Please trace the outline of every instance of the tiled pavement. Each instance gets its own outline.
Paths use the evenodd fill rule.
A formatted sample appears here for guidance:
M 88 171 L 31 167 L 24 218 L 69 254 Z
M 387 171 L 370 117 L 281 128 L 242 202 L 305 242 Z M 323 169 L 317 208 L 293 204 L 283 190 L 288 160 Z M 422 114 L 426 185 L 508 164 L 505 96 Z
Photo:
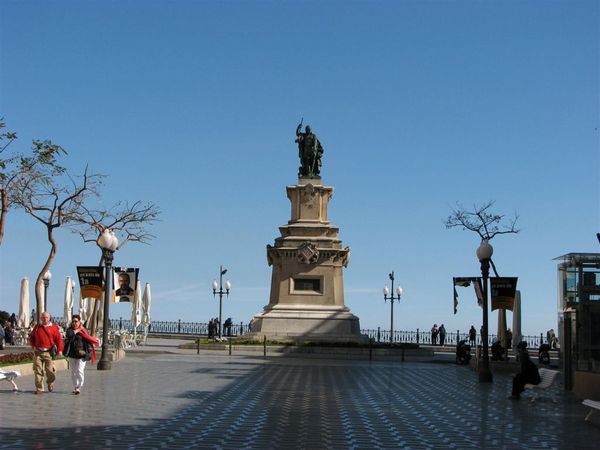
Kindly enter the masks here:
M 493 384 L 478 384 L 476 373 L 465 367 L 446 364 L 352 361 L 279 356 L 265 359 L 257 355 L 227 356 L 181 352 L 177 354 L 131 354 L 104 373 L 88 365 L 84 389 L 80 396 L 72 396 L 69 373 L 60 371 L 54 392 L 39 396 L 33 395 L 33 376 L 24 376 L 17 381 L 24 392 L 12 394 L 7 383 L 0 383 L 0 449 L 179 448 L 285 449 L 466 448 L 598 448 L 600 444 L 600 421 L 584 422 L 586 410 L 572 395 L 556 388 L 558 404 L 542 400 L 532 405 L 524 399 L 517 403 L 506 398 L 510 390 L 510 374 L 496 373 Z

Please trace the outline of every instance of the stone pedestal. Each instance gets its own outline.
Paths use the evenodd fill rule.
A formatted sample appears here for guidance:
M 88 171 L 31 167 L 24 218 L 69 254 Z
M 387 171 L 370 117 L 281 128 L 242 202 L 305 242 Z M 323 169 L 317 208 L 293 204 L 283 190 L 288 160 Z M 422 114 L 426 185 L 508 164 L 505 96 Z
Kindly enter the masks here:
M 350 249 L 342 246 L 342 242 L 337 236 L 339 229 L 331 224 L 327 217 L 328 205 L 333 193 L 332 187 L 322 185 L 320 178 L 299 178 L 298 185 L 287 186 L 287 195 L 291 202 L 291 220 L 280 228 L 281 237 L 276 238 L 273 246 L 267 245 L 267 261 L 273 268 L 269 303 L 261 314 L 255 315 L 252 332 L 259 337 L 264 335 L 271 339 L 318 341 L 338 341 L 353 342 L 364 341 L 365 337 L 360 334 L 359 320 L 344 304 L 343 269 L 348 264 Z

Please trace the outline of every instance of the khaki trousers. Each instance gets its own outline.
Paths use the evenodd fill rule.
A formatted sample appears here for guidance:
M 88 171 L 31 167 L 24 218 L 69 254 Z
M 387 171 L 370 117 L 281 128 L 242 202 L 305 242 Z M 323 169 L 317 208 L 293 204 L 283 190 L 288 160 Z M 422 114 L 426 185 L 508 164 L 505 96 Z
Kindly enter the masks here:
M 44 391 L 44 375 L 45 373 L 47 384 L 53 384 L 56 378 L 55 373 L 56 371 L 53 360 L 48 351 L 40 352 L 36 350 L 34 353 L 33 365 L 33 369 L 35 377 L 35 386 L 37 391 Z

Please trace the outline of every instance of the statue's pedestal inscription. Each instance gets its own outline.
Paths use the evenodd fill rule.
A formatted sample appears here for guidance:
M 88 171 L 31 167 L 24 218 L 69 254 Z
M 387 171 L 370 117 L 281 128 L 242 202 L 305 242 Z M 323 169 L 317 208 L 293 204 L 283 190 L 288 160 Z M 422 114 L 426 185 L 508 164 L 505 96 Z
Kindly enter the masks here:
M 350 249 L 342 246 L 342 242 L 337 236 L 339 229 L 331 224 L 327 217 L 328 204 L 333 195 L 333 187 L 321 185 L 321 179 L 315 175 L 311 177 L 301 177 L 297 185 L 287 186 L 287 195 L 291 202 L 291 220 L 280 228 L 281 236 L 275 239 L 274 246 L 267 245 L 267 259 L 272 268 L 272 278 L 269 304 L 265 307 L 263 312 L 254 317 L 252 331 L 257 335 L 277 339 L 352 341 L 362 341 L 366 338 L 361 336 L 358 316 L 354 316 L 344 304 L 343 269 L 348 265 Z

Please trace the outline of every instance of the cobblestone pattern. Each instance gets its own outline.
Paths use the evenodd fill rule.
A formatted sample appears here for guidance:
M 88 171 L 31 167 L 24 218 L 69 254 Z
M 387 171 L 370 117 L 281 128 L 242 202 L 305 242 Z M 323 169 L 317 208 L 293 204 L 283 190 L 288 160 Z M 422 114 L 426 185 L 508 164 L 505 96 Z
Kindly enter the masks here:
M 54 392 L 39 396 L 33 395 L 33 376 L 19 378 L 19 386 L 27 391 L 13 395 L 8 384 L 0 386 L 0 449 L 99 449 L 120 448 L 137 449 L 162 448 L 293 449 L 502 448 L 598 448 L 600 425 L 583 421 L 586 409 L 568 393 L 556 389 L 558 404 L 543 400 L 531 405 L 525 398 L 518 402 L 508 400 L 511 377 L 506 374 L 496 374 L 493 384 L 479 384 L 475 373 L 466 368 L 447 364 L 391 363 L 277 357 L 264 360 L 253 357 L 234 357 L 182 355 L 135 355 L 115 364 L 112 371 L 99 371 L 89 366 L 86 371 L 86 383 L 80 396 L 72 396 L 68 372 L 59 373 Z

